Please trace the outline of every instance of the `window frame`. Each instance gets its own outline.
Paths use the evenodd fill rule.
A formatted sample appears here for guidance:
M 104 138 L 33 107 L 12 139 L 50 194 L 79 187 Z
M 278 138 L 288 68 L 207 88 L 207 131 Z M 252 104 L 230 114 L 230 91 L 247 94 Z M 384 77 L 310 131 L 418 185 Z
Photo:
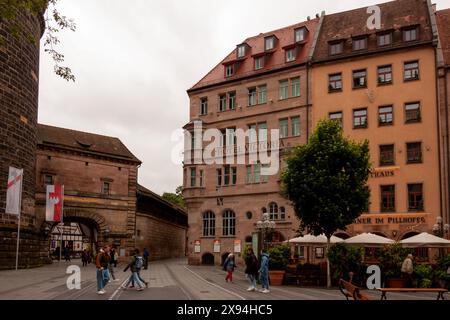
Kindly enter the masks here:
M 406 145 L 406 163 L 409 164 L 419 164 L 423 163 L 423 159 L 422 142 L 418 141 L 414 142 L 407 142 Z M 411 152 L 410 146 L 416 146 L 418 145 L 419 147 L 418 153 L 417 150 L 415 150 L 418 155 L 416 158 L 410 158 L 410 150 Z
M 301 97 L 301 77 L 299 76 L 300 77 L 295 77 L 290 79 L 291 83 L 291 97 L 295 98 L 297 97 Z
M 102 186 L 102 195 L 104 195 L 109 196 L 111 193 L 111 183 L 107 181 L 103 181 Z
M 301 118 L 300 116 L 290 117 L 291 121 L 291 136 L 294 137 L 300 137 L 301 135 Z M 298 133 L 296 133 L 296 128 L 298 128 Z M 294 120 L 297 120 L 298 118 L 298 122 L 294 122 Z
M 236 236 L 236 215 L 234 211 L 229 209 L 227 209 L 223 211 L 222 218 L 222 228 L 223 230 L 222 235 L 225 236 Z
M 257 103 L 260 104 L 266 104 L 267 102 L 267 86 L 266 84 L 262 84 L 257 87 Z M 263 89 L 264 87 L 264 90 L 260 90 Z
M 189 184 L 191 188 L 195 188 L 196 186 L 196 168 L 192 167 L 190 169 L 190 184 Z
M 393 68 L 391 63 L 390 65 L 386 65 L 378 66 L 377 69 L 377 82 L 379 86 L 385 85 L 389 85 L 393 84 Z M 388 81 L 381 81 L 381 78 L 386 78 L 386 75 L 390 75 L 390 80 Z M 386 68 L 390 68 L 390 72 L 380 72 L 381 69 L 388 69 Z
M 364 129 L 368 128 L 368 108 L 360 108 L 356 109 L 353 109 L 353 129 Z M 365 119 L 365 123 L 363 124 L 357 125 L 355 124 L 355 120 L 358 119 L 363 118 L 364 116 L 356 116 L 356 112 L 358 112 L 359 111 L 365 111 Z
M 258 104 L 257 93 L 257 88 L 255 87 L 252 87 L 248 88 L 248 106 L 254 106 Z
M 384 145 L 379 145 L 379 166 L 382 167 L 391 166 L 395 165 L 396 161 L 395 152 L 395 145 L 393 144 L 382 144 Z M 388 157 L 384 156 L 383 157 L 383 153 L 384 155 L 389 154 L 391 155 L 390 160 Z M 387 148 L 391 148 L 388 151 Z
M 289 137 L 289 118 L 281 118 L 283 119 L 279 119 L 279 122 L 280 138 L 282 138 L 280 139 Z
M 389 32 L 385 32 L 377 34 L 377 46 L 380 47 L 385 47 L 391 45 L 392 45 L 393 41 L 393 35 L 392 31 L 387 31 Z M 385 39 L 386 36 L 389 36 L 389 43 L 387 43 L 381 44 L 380 41 L 381 39 Z
M 232 77 L 235 73 L 235 65 L 233 64 L 229 64 L 225 66 L 225 77 L 227 78 Z
M 227 95 L 223 93 L 221 95 L 220 93 L 218 97 L 219 99 L 219 106 L 218 111 L 221 112 L 225 112 L 227 109 Z
M 255 72 L 256 70 L 260 70 L 264 68 L 264 63 L 265 61 L 264 56 L 260 56 L 262 57 L 255 57 L 254 60 L 254 68 Z
M 289 98 L 289 80 L 285 79 L 286 80 L 280 80 L 279 83 L 279 100 L 285 100 Z M 285 92 L 285 97 L 284 95 Z
M 264 39 L 264 49 L 265 51 L 269 51 L 274 50 L 276 45 L 275 42 L 275 36 L 269 36 L 265 38 Z M 268 44 L 271 40 L 271 44 L 272 44 L 270 48 L 269 49 Z
M 396 191 L 395 184 L 391 184 L 393 185 L 380 185 L 380 212 L 384 213 L 391 212 L 396 212 Z M 384 206 L 385 202 L 384 200 L 386 194 L 388 195 L 387 200 L 387 204 L 392 204 L 391 208 L 388 206 Z M 390 190 L 383 190 L 383 188 L 393 188 Z
M 390 126 L 394 125 L 394 109 L 393 105 L 386 105 L 382 106 L 379 106 L 378 109 L 378 124 L 380 127 L 383 126 Z M 386 121 L 384 122 L 380 119 L 384 116 L 387 120 L 389 113 L 391 116 L 391 121 L 389 122 Z M 391 108 L 391 111 L 389 112 L 381 112 L 382 109 L 388 109 L 386 108 Z
M 344 41 L 339 41 L 337 42 L 330 42 L 329 45 L 329 54 L 330 56 L 334 56 L 342 54 L 344 50 Z M 336 48 L 339 50 L 334 50 L 334 48 Z
M 306 29 L 305 27 L 301 27 L 294 30 L 294 40 L 297 44 L 298 43 L 305 41 L 306 37 Z M 298 34 L 302 34 L 302 39 L 300 40 L 299 41 L 297 36 Z
M 216 225 L 215 227 L 216 218 L 215 213 L 212 211 L 207 211 L 202 214 L 202 233 L 203 237 L 215 237 L 215 233 Z
M 343 91 L 343 78 L 342 73 L 337 73 L 333 74 L 329 74 L 328 77 L 328 92 L 331 93 L 335 92 L 339 92 Z M 331 78 L 336 78 L 339 77 L 339 80 L 335 80 Z M 338 89 L 337 84 L 340 84 L 340 86 Z M 334 88 L 333 86 L 334 83 Z
M 405 119 L 404 123 L 407 124 L 416 123 L 420 123 L 422 122 L 421 107 L 421 103 L 419 102 L 408 102 L 410 103 L 405 103 L 404 108 L 404 115 Z M 408 112 L 411 114 L 412 112 L 412 110 L 416 110 L 417 116 L 416 118 L 412 119 L 408 119 Z M 417 109 L 409 109 L 408 111 L 407 107 L 412 105 L 416 105 L 418 106 Z
M 420 64 L 419 60 L 411 60 L 413 61 L 408 61 L 404 62 L 403 69 L 403 78 L 404 82 L 415 81 L 421 80 L 420 79 Z M 407 65 L 411 65 L 413 64 L 417 64 L 417 67 L 408 67 L 407 69 Z M 408 77 L 406 76 L 407 72 L 412 74 Z M 414 71 L 416 71 L 416 74 L 414 74 Z
M 331 120 L 335 120 L 340 122 L 342 128 L 343 124 L 343 111 L 336 111 L 334 112 L 329 112 L 328 118 Z M 336 114 L 340 114 L 340 118 L 333 118 L 330 116 L 334 115 L 338 115 Z
M 204 97 L 200 98 L 200 115 L 204 115 L 203 116 L 208 114 L 208 99 L 207 97 Z
M 286 63 L 293 62 L 296 60 L 296 56 L 297 56 L 296 52 L 296 48 L 285 49 L 285 61 Z
M 236 108 L 236 92 L 234 91 L 232 91 L 227 93 L 227 97 L 228 103 L 227 101 L 228 110 L 235 110 Z
M 410 42 L 418 41 L 419 39 L 419 27 L 417 26 L 412 26 L 414 27 L 410 27 L 404 28 L 402 30 L 402 40 L 407 43 Z M 412 39 L 412 36 L 408 41 L 407 36 L 409 32 L 414 32 L 416 38 Z
M 368 76 L 367 69 L 361 69 L 357 70 L 353 70 L 352 73 L 352 86 L 353 90 L 360 89 L 366 89 L 368 85 Z M 363 78 L 364 80 L 364 84 L 362 85 L 360 84 L 356 85 L 355 83 L 355 79 L 357 79 L 359 80 Z M 364 74 L 364 76 L 362 77 L 355 77 L 356 74 Z
M 368 46 L 368 40 L 367 36 L 364 36 L 362 37 L 353 38 L 352 41 L 352 51 L 356 52 L 357 51 L 362 51 L 367 50 Z M 363 46 L 364 47 L 356 48 L 356 44 L 361 44 L 362 42 Z
M 244 44 L 242 44 L 237 46 L 237 58 L 240 59 L 244 58 L 246 55 L 246 45 Z M 242 51 L 243 54 L 242 55 L 240 54 L 242 49 L 243 53 Z
M 419 212 L 424 211 L 424 200 L 423 183 L 409 183 L 411 184 L 407 184 L 408 200 L 408 212 Z M 420 192 L 416 191 L 411 191 L 411 189 L 415 186 L 420 186 L 421 188 Z M 411 197 L 412 196 L 414 197 L 413 202 L 417 206 L 412 206 Z M 423 199 L 419 200 L 416 199 L 420 197 Z

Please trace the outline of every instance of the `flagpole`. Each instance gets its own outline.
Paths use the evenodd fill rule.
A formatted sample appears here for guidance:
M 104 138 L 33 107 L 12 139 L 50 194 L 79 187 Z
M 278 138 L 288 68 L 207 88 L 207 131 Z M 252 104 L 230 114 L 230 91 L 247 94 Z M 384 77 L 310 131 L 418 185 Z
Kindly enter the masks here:
M 21 218 L 22 202 L 22 189 L 23 175 L 23 171 L 22 169 L 21 179 L 20 179 L 19 206 L 18 225 L 17 239 L 16 250 L 16 272 L 18 269 L 18 263 L 19 253 L 20 235 Z

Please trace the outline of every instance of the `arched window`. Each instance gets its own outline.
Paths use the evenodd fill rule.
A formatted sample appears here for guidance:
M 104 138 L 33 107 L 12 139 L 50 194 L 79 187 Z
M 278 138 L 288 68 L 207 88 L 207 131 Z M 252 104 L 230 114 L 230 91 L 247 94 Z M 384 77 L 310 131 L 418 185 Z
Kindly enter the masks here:
M 270 220 L 277 220 L 279 219 L 278 210 L 278 205 L 275 203 L 273 202 L 269 204 L 269 208 Z
M 215 215 L 212 211 L 208 211 L 203 214 L 203 236 L 206 237 L 215 236 Z
M 285 220 L 286 218 L 285 208 L 284 207 L 280 207 L 280 218 L 281 220 Z
M 231 210 L 225 210 L 223 214 L 223 235 L 226 236 L 234 236 L 235 234 L 235 228 L 236 220 L 235 213 Z

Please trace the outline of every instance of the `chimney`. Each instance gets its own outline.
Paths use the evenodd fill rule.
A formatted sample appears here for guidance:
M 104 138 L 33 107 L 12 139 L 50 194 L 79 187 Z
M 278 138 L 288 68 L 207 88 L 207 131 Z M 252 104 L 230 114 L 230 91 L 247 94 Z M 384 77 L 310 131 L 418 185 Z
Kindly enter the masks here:
M 307 16 L 307 21 L 310 21 L 311 20 L 310 16 Z
M 320 17 L 318 13 L 316 14 L 316 18 L 319 18 Z

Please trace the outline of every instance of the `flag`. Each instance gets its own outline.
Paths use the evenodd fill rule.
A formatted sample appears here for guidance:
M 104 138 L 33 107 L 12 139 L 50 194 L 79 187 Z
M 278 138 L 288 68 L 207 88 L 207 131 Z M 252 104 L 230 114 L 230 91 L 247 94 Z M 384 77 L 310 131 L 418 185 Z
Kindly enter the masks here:
M 21 207 L 22 188 L 23 174 L 23 169 L 18 169 L 13 167 L 9 167 L 9 173 L 7 187 L 7 193 L 6 210 L 5 212 L 9 214 L 20 215 Z
M 64 197 L 64 186 L 60 185 L 47 185 L 46 200 L 46 221 L 53 222 L 62 222 L 62 213 Z

